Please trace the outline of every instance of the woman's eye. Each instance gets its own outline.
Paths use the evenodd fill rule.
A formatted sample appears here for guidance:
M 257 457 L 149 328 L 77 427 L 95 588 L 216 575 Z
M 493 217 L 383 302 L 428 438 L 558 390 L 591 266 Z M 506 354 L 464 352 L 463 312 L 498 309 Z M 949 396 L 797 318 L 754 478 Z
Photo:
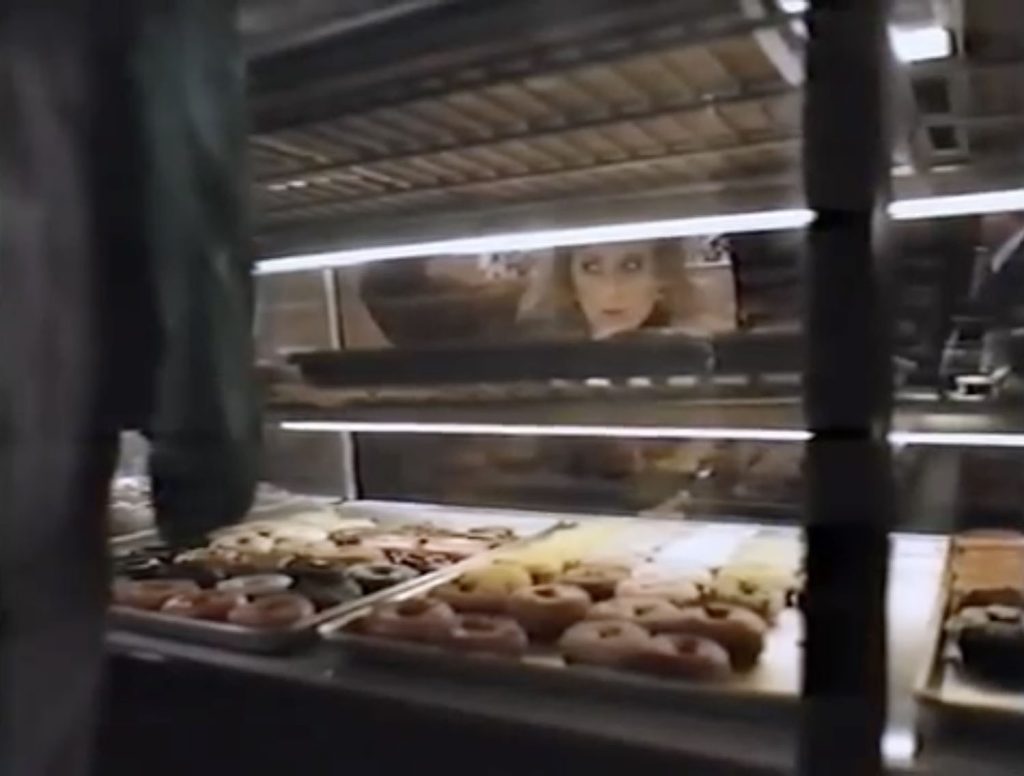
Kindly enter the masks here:
M 633 273 L 641 271 L 643 267 L 643 261 L 638 257 L 629 257 L 624 260 L 621 265 L 622 270 L 629 273 Z
M 600 271 L 600 262 L 592 259 L 585 259 L 582 263 L 582 268 L 585 273 L 590 274 L 598 274 Z

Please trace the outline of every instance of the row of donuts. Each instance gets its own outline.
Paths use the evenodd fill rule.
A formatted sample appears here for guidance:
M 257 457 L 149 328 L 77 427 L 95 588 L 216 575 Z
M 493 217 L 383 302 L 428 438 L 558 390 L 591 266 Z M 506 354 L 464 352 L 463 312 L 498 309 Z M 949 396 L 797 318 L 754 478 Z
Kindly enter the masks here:
M 568 664 L 577 663 L 695 679 L 720 678 L 755 667 L 761 654 L 770 624 L 784 604 L 784 594 L 759 580 L 728 574 L 720 577 L 707 571 L 673 575 L 641 568 L 638 575 L 622 565 L 590 563 L 559 564 L 551 559 L 502 560 L 464 574 L 455 581 L 435 588 L 428 597 L 382 603 L 349 627 L 352 632 L 368 636 L 424 643 L 456 650 L 522 656 L 532 649 L 553 650 Z
M 406 582 L 515 536 L 510 528 L 486 527 L 461 533 L 422 523 L 385 530 L 368 520 L 341 521 L 316 515 L 319 523 L 296 521 L 266 521 L 244 524 L 218 533 L 207 545 L 183 551 L 156 544 L 115 555 L 113 598 L 115 605 L 195 620 L 229 622 L 259 628 L 288 626 L 319 611 Z M 253 617 L 247 606 L 255 607 L 260 616 Z
M 954 537 L 950 566 L 950 595 L 945 631 L 958 647 L 962 667 L 968 675 L 1003 686 L 1024 687 L 1024 534 L 1010 531 L 977 531 Z

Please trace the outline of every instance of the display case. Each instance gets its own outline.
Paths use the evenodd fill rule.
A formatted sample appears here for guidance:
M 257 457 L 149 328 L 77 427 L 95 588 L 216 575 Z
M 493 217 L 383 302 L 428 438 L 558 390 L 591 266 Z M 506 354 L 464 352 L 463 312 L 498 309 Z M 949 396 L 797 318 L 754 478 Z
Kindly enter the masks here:
M 656 751 L 705 772 L 961 773 L 966 766 L 1013 773 L 1021 716 L 1024 568 L 1019 341 L 1020 189 L 1020 17 L 1007 2 L 686 2 L 442 3 L 261 55 L 252 63 L 254 196 L 260 208 L 257 333 L 267 405 L 267 480 L 342 503 L 325 507 L 334 519 L 370 520 L 373 528 L 322 526 L 317 561 L 350 574 L 338 550 L 402 536 L 426 550 L 440 524 L 460 541 L 486 527 L 507 529 L 507 537 L 317 616 L 319 644 L 253 668 L 300 678 L 313 654 L 318 680 L 342 692 L 381 692 L 431 710 Z M 384 555 L 367 559 L 391 573 L 409 563 Z M 174 627 L 161 648 L 188 651 Z

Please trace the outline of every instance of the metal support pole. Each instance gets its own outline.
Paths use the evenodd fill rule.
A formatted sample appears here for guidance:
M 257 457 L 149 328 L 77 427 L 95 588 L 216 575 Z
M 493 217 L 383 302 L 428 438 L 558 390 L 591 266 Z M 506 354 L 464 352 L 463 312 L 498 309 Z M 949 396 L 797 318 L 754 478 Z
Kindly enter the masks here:
M 808 202 L 816 214 L 809 238 L 807 325 L 809 348 L 805 378 L 805 413 L 812 437 L 807 446 L 807 575 L 803 718 L 799 764 L 800 774 L 865 776 L 882 773 L 881 742 L 886 708 L 885 597 L 888 554 L 887 535 L 894 504 L 887 433 L 891 414 L 891 351 L 882 284 L 875 260 L 876 227 L 887 195 L 890 145 L 886 114 L 885 76 L 890 56 L 886 36 L 888 0 L 814 0 L 810 14 L 804 128 L 804 172 Z

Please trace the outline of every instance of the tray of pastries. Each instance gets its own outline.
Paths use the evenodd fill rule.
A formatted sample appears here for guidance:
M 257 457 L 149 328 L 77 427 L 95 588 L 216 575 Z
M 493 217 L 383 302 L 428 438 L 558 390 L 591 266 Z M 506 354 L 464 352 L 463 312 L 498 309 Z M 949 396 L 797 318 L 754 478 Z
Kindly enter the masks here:
M 316 627 L 327 619 L 364 604 L 496 549 L 553 529 L 561 523 L 555 518 L 532 516 L 524 519 L 478 511 L 408 506 L 389 509 L 342 507 L 300 512 L 289 516 L 244 522 L 215 533 L 202 546 L 167 547 L 150 534 L 114 545 L 111 620 L 112 626 L 254 652 L 281 652 L 315 636 Z
M 481 680 L 553 684 L 561 688 L 617 687 L 628 693 L 663 694 L 675 701 L 681 692 L 708 699 L 714 705 L 753 698 L 794 711 L 799 696 L 801 619 L 793 604 L 799 584 L 800 551 L 796 534 L 760 536 L 760 528 L 620 519 L 617 526 L 587 523 L 490 556 L 353 610 L 321 626 L 321 635 L 349 656 L 434 673 L 447 669 L 458 677 L 471 673 Z
M 953 537 L 935 625 L 933 647 L 918 682 L 917 697 L 934 724 L 961 723 L 973 727 L 990 724 L 1024 725 L 1024 534 L 1011 531 L 974 531 Z

